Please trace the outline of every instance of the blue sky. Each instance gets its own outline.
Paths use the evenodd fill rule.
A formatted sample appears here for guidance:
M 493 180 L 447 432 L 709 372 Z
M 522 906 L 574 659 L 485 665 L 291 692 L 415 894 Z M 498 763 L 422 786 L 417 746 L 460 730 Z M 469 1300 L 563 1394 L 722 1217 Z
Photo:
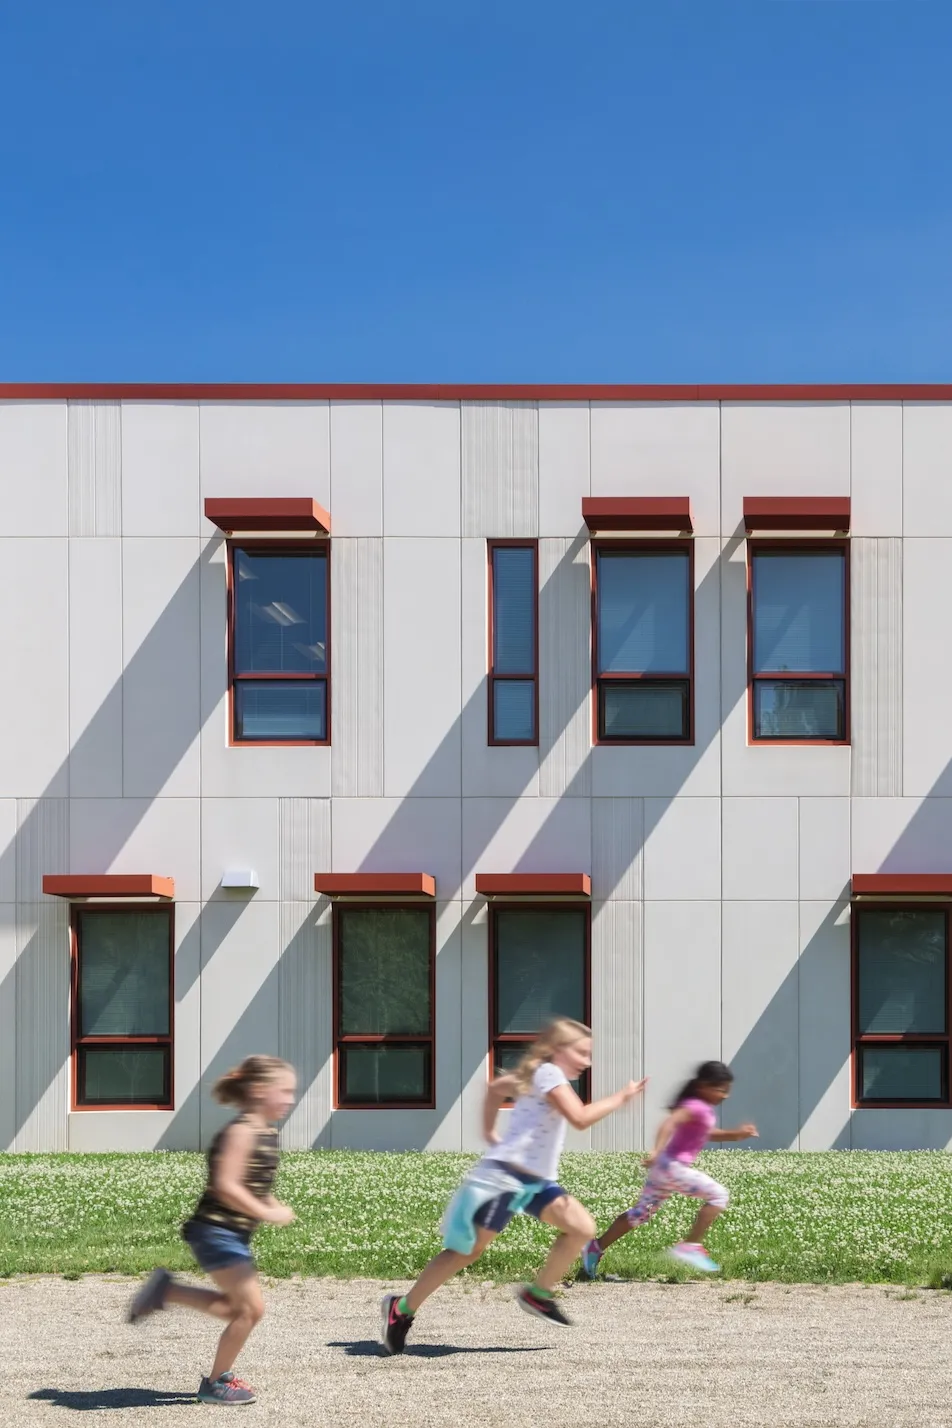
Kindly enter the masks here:
M 952 380 L 952 7 L 947 0 L 621 0 L 617 3 L 516 0 L 364 0 L 335 6 L 307 0 L 28 0 L 0 0 L 0 380 L 664 382 Z

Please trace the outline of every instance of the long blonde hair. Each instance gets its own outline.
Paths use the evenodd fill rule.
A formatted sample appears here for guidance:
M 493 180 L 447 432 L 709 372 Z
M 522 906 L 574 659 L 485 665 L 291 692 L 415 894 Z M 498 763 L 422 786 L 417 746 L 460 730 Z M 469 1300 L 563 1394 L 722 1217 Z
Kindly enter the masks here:
M 580 1022 L 566 1017 L 557 1017 L 541 1030 L 514 1070 L 517 1090 L 520 1095 L 528 1093 L 531 1089 L 535 1071 L 557 1051 L 582 1039 L 592 1037 L 591 1029 Z
M 287 1062 L 277 1057 L 268 1055 L 249 1055 L 237 1066 L 224 1073 L 216 1082 L 213 1088 L 213 1097 L 221 1103 L 247 1109 L 250 1101 L 251 1088 L 273 1081 L 284 1073 L 293 1073 L 293 1067 Z

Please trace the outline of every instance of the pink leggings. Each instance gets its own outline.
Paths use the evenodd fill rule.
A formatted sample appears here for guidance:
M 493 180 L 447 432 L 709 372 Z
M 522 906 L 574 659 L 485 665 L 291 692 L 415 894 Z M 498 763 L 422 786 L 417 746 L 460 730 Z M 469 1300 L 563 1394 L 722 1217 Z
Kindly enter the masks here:
M 662 1160 L 651 1167 L 637 1205 L 628 1211 L 627 1217 L 630 1225 L 635 1226 L 646 1223 L 672 1194 L 677 1193 L 699 1199 L 721 1210 L 727 1207 L 729 1196 L 727 1189 L 712 1178 L 692 1166 L 676 1161 Z

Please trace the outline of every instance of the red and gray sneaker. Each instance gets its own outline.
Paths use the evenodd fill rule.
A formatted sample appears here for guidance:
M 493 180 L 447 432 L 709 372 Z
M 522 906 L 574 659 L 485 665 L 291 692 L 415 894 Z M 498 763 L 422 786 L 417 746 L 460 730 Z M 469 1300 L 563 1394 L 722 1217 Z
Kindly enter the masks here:
M 202 1379 L 197 1395 L 197 1402 L 229 1406 L 239 1406 L 256 1402 L 256 1395 L 253 1388 L 231 1372 L 225 1372 L 213 1381 L 206 1377 Z
M 390 1355 L 401 1354 L 404 1350 L 406 1339 L 414 1320 L 414 1315 L 399 1312 L 400 1295 L 391 1294 L 384 1296 L 381 1302 L 381 1325 L 380 1342 L 384 1352 Z
M 129 1323 L 136 1324 L 152 1314 L 164 1308 L 166 1294 L 172 1282 L 172 1276 L 164 1269 L 156 1269 L 139 1291 L 135 1295 L 130 1305 L 127 1317 Z
M 516 1295 L 517 1302 L 525 1312 L 535 1315 L 552 1324 L 563 1326 L 569 1326 L 573 1323 L 562 1311 L 554 1297 L 541 1295 L 534 1292 L 534 1287 L 530 1285 L 522 1288 Z

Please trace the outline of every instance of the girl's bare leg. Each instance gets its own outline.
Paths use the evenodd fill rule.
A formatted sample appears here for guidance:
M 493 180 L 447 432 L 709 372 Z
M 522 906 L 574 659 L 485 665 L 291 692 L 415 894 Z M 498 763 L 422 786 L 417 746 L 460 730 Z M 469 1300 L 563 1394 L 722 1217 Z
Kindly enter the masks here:
M 221 1336 L 209 1378 L 214 1381 L 232 1368 L 237 1356 L 254 1327 L 263 1318 L 264 1306 L 259 1282 L 254 1266 L 230 1267 L 214 1272 L 211 1276 L 229 1302 L 228 1316 L 230 1321 Z
M 560 1231 L 559 1236 L 553 1245 L 545 1262 L 534 1281 L 540 1288 L 552 1292 L 563 1279 L 587 1242 L 594 1236 L 596 1226 L 591 1214 L 572 1196 L 564 1195 L 553 1201 L 543 1210 L 540 1218 Z
M 685 1239 L 685 1243 L 702 1243 L 705 1236 L 716 1219 L 722 1212 L 721 1208 L 710 1204 L 705 1204 L 700 1209 L 691 1230 Z
M 231 1304 L 227 1295 L 218 1291 L 208 1290 L 182 1284 L 174 1280 L 167 1287 L 164 1297 L 164 1308 L 170 1304 L 176 1304 L 223 1319 L 231 1319 L 232 1311 Z
M 428 1297 L 461 1270 L 478 1259 L 496 1236 L 496 1232 L 478 1227 L 476 1243 L 472 1252 L 466 1255 L 445 1249 L 435 1256 L 424 1269 L 413 1286 L 404 1297 L 409 1313 L 415 1314 Z

